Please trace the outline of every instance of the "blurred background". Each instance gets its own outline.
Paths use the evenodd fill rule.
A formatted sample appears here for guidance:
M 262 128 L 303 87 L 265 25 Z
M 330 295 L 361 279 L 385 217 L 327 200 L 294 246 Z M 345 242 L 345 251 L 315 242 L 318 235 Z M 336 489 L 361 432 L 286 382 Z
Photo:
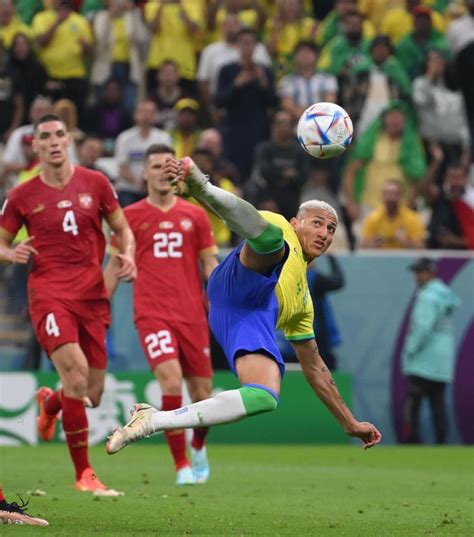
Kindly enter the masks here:
M 329 256 L 309 268 L 308 278 L 316 306 L 315 329 L 320 348 L 356 414 L 379 425 L 388 444 L 406 440 L 402 417 L 408 382 L 401 363 L 416 298 L 416 273 L 407 269 L 421 256 L 437 261 L 433 275 L 442 280 L 461 301 L 451 314 L 452 345 L 446 352 L 453 360 L 452 375 L 446 381 L 448 431 L 443 442 L 474 443 L 474 321 L 474 142 L 474 0 L 457 1 L 439 0 L 175 0 L 151 1 L 107 0 L 0 0 L 0 204 L 12 187 L 38 174 L 38 164 L 31 148 L 34 122 L 49 111 L 61 115 L 73 136 L 72 162 L 104 172 L 114 184 L 123 207 L 146 196 L 141 174 L 144 150 L 140 135 L 155 141 L 171 140 L 179 158 L 190 154 L 214 183 L 247 199 L 258 207 L 292 217 L 302 201 L 315 198 L 329 202 L 338 210 L 340 224 Z M 29 322 L 26 291 L 27 267 L 0 265 L 0 444 L 36 443 L 34 390 L 44 383 L 54 383 L 50 363 L 40 350 Z M 102 407 L 90 411 L 92 443 L 102 442 L 138 398 L 160 404 L 159 388 L 149 372 L 133 324 L 131 285 L 122 285 L 113 299 L 113 323 L 108 336 L 109 373 Z M 291 422 L 293 442 L 348 442 L 310 395 L 290 349 L 282 336 L 279 343 L 288 363 L 287 402 L 302 413 L 301 423 L 288 421 L 294 413 L 277 412 L 255 431 L 251 423 L 235 426 L 235 433 L 215 433 L 215 441 L 284 441 Z M 305 155 L 295 136 L 296 121 L 306 108 L 317 101 L 337 102 L 349 112 L 355 127 L 353 143 L 342 157 L 327 162 Z M 218 345 L 213 345 L 216 390 L 235 385 Z M 237 241 L 223 223 L 210 216 L 222 258 Z M 426 400 L 421 407 L 421 441 L 438 441 Z M 306 432 L 303 414 L 314 416 L 314 434 Z

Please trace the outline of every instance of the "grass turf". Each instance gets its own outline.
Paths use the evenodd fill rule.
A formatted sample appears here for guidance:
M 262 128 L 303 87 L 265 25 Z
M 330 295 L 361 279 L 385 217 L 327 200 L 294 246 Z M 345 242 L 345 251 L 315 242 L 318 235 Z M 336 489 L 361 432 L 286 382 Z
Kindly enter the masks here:
M 175 487 L 170 458 L 164 445 L 134 445 L 113 457 L 106 456 L 102 447 L 92 448 L 91 459 L 100 478 L 108 485 L 126 492 L 126 496 L 119 498 L 95 498 L 88 494 L 75 492 L 72 486 L 72 470 L 65 445 L 57 445 L 0 449 L 1 480 L 8 501 L 17 500 L 15 493 L 27 496 L 27 491 L 39 488 L 48 492 L 45 497 L 31 497 L 30 512 L 49 519 L 49 528 L 1 526 L 1 535 L 114 536 L 183 535 L 216 536 L 319 536 L 410 537 L 430 535 L 437 536 L 474 536 L 473 449 L 458 447 L 379 447 L 366 452 L 357 447 L 327 446 L 229 446 L 211 445 L 209 451 L 213 474 L 208 484 L 194 487 Z

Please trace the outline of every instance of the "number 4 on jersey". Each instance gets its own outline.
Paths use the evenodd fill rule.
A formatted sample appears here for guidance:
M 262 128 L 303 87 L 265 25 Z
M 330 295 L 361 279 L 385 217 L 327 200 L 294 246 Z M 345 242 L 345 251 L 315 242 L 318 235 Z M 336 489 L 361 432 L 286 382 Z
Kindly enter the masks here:
M 52 335 L 56 337 L 59 337 L 60 333 L 59 328 L 56 321 L 54 313 L 49 313 L 46 318 L 46 323 L 45 330 L 46 328 L 46 333 L 51 336 Z
M 65 213 L 63 221 L 63 228 L 64 232 L 71 232 L 74 236 L 78 235 L 78 228 L 73 210 L 69 210 Z

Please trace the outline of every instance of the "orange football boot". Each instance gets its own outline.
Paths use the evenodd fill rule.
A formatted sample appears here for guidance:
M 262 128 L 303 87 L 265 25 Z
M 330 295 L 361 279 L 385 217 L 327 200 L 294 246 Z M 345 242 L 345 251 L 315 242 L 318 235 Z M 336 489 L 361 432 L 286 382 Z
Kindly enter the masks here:
M 75 485 L 75 489 L 81 492 L 91 492 L 95 495 L 100 496 L 122 496 L 124 492 L 120 492 L 113 489 L 108 489 L 99 479 L 96 475 L 93 469 L 89 467 L 83 471 L 80 479 L 76 481 Z
M 54 437 L 56 420 L 57 420 L 57 415 L 50 415 L 46 412 L 44 403 L 46 398 L 53 393 L 54 393 L 52 389 L 48 387 L 40 387 L 36 393 L 36 398 L 39 410 L 39 415 L 37 419 L 37 427 L 39 438 L 44 441 L 50 441 Z

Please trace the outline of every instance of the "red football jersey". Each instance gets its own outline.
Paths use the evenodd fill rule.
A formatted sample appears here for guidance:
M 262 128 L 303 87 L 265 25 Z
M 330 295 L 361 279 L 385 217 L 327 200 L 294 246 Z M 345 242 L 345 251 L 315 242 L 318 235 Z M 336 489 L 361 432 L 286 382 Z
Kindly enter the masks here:
M 205 317 L 205 313 L 199 266 L 199 254 L 203 249 L 213 248 L 217 249 L 208 216 L 202 208 L 176 197 L 176 204 L 166 212 L 150 204 L 146 199 L 125 208 L 125 214 L 136 239 L 136 260 L 138 275 L 134 285 L 134 300 L 135 320 L 150 318 L 159 318 L 190 323 L 201 322 Z
M 34 237 L 32 244 L 39 254 L 33 256 L 33 267 L 28 283 L 30 297 L 45 296 L 76 300 L 86 300 L 107 298 L 101 268 L 106 243 L 102 228 L 102 217 L 111 213 L 119 207 L 116 195 L 110 182 L 103 174 L 76 165 L 73 175 L 65 187 L 61 190 L 44 183 L 38 176 L 12 190 L 9 194 L 3 208 L 2 227 L 11 234 L 16 234 L 24 223 L 29 235 Z

